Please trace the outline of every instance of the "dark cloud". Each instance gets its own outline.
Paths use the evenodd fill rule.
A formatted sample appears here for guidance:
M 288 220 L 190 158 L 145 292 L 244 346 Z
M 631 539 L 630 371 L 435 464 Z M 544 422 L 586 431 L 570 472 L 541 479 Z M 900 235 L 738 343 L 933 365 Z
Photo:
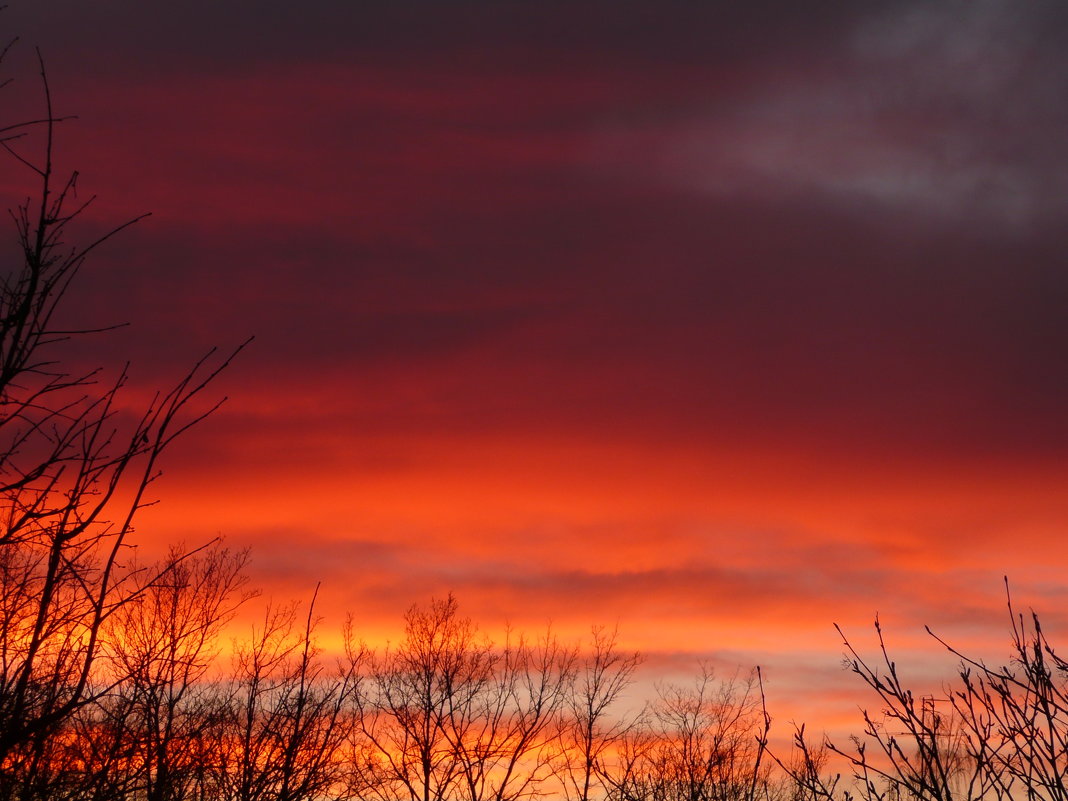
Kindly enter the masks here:
M 297 4 L 281 0 L 266 2 L 188 2 L 179 7 L 151 8 L 131 0 L 108 0 L 88 6 L 68 0 L 44 0 L 40 3 L 13 4 L 7 15 L 7 24 L 35 40 L 51 41 L 61 53 L 101 50 L 95 62 L 119 70 L 181 69 L 186 72 L 254 64 L 315 60 L 348 60 L 362 57 L 392 60 L 429 59 L 443 55 L 463 54 L 470 65 L 505 59 L 514 64 L 541 63 L 549 59 L 565 64 L 582 64 L 593 58 L 637 58 L 650 61 L 700 62 L 757 51 L 771 51 L 804 38 L 821 38 L 858 15 L 853 3 L 829 2 L 803 8 L 777 0 L 731 5 L 678 2 L 622 4 L 600 1 L 577 4 L 558 0 L 535 4 L 505 4 L 466 0 L 445 4 L 424 0 L 352 3 L 321 0 Z
M 696 29 L 738 45 L 682 63 L 627 27 L 649 16 L 635 8 L 597 28 L 580 13 L 573 35 L 600 39 L 607 49 L 571 73 L 557 63 L 491 73 L 462 59 L 439 71 L 418 60 L 399 65 L 374 48 L 353 64 L 291 73 L 234 51 L 245 78 L 192 74 L 158 85 L 132 74 L 113 121 L 89 125 L 104 196 L 132 197 L 142 185 L 161 220 L 128 237 L 93 309 L 106 307 L 115 284 L 125 287 L 116 311 L 167 323 L 159 338 L 141 335 L 142 348 L 156 348 L 179 325 L 206 344 L 214 331 L 237 340 L 243 327 L 261 337 L 249 360 L 338 377 L 335 368 L 425 371 L 428 395 L 440 397 L 438 425 L 516 426 L 555 419 L 562 430 L 601 425 L 618 432 L 645 426 L 663 435 L 752 437 L 762 431 L 808 443 L 831 440 L 857 450 L 887 441 L 923 452 L 983 447 L 996 454 L 1064 447 L 1064 381 L 1051 366 L 1068 344 L 1060 310 L 1066 290 L 1059 248 L 1059 105 L 1039 105 L 1013 89 L 1032 75 L 1056 82 L 1047 26 L 1001 8 L 970 10 L 961 31 L 911 6 L 891 5 L 863 19 L 834 7 L 794 33 L 794 47 L 777 53 L 755 35 L 761 24 L 777 31 L 790 20 L 756 12 L 683 11 L 663 15 L 666 36 Z M 434 41 L 442 48 L 487 48 L 527 35 L 533 48 L 548 47 L 546 28 L 520 26 L 512 16 L 565 24 L 558 8 L 505 12 L 472 5 L 453 15 L 420 6 L 417 25 L 449 19 Z M 237 37 L 331 38 L 327 16 L 354 12 L 321 6 L 302 13 L 294 29 L 273 25 L 292 8 L 265 8 Z M 1017 22 L 986 79 L 970 69 L 1005 16 Z M 404 27 L 407 11 L 370 10 L 366 24 Z M 830 62 L 803 32 L 828 38 Z M 90 106 L 108 103 L 104 85 L 84 98 Z M 107 151 L 125 140 L 133 130 L 138 147 Z M 218 10 L 221 31 L 238 10 Z M 566 37 L 552 47 L 582 50 Z M 117 26 L 113 37 L 138 39 Z M 129 24 L 149 24 L 132 10 Z

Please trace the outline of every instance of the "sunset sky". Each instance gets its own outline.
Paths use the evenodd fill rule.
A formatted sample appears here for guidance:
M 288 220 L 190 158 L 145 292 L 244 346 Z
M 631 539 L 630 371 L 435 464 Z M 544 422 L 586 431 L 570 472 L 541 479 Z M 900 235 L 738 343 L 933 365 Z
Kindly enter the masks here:
M 667 674 L 687 675 L 701 656 L 723 666 L 764 664 L 775 716 L 848 715 L 867 697 L 842 671 L 836 621 L 867 645 L 876 611 L 902 655 L 924 649 L 923 623 L 992 657 L 1005 653 L 1003 574 L 1021 605 L 1038 608 L 1054 634 L 1068 634 L 1068 239 L 1068 4 L 1011 0 L 956 2 L 452 2 L 12 0 L 0 19 L 21 40 L 5 63 L 7 116 L 41 113 L 32 46 L 42 48 L 58 113 L 78 115 L 60 128 L 59 166 L 80 171 L 80 193 L 100 196 L 82 221 L 86 234 L 149 210 L 154 215 L 106 246 L 87 266 L 66 309 L 75 323 L 133 325 L 86 345 L 82 359 L 132 367 L 131 406 L 177 378 L 205 349 L 257 338 L 216 386 L 230 401 L 171 452 L 156 506 L 138 524 L 145 550 L 222 535 L 234 546 L 253 546 L 253 579 L 275 598 L 309 598 L 317 582 L 329 621 L 350 609 L 370 640 L 397 636 L 404 608 L 451 591 L 486 629 L 553 627 L 570 638 L 605 622 Z M 0 179 L 5 199 L 16 198 L 27 178 L 8 162 Z

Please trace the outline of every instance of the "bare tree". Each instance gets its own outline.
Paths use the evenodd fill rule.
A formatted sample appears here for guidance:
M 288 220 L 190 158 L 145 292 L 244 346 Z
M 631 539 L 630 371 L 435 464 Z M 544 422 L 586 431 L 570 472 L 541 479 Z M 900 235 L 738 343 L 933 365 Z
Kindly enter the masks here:
M 640 719 L 640 712 L 624 715 L 612 715 L 631 683 L 643 657 L 638 652 L 622 653 L 617 648 L 617 630 L 593 627 L 589 652 L 579 661 L 567 701 L 567 715 L 560 730 L 559 774 L 564 796 L 570 801 L 589 801 L 604 794 L 603 774 L 611 769 L 605 762 L 611 758 L 618 743 L 629 734 Z
M 631 732 L 621 745 L 618 765 L 604 777 L 610 788 L 609 797 L 621 801 L 749 801 L 769 794 L 769 770 L 763 760 L 770 720 L 761 703 L 762 695 L 756 670 L 750 677 L 719 681 L 710 667 L 703 666 L 692 686 L 661 685 L 645 724 Z
M 952 688 L 948 699 L 969 749 L 969 757 L 981 770 L 982 782 L 977 785 L 988 797 L 1009 798 L 1023 794 L 1029 799 L 1055 799 L 1062 801 L 1068 797 L 1068 662 L 1058 654 L 1044 632 L 1038 615 L 1033 610 L 1026 616 L 1015 611 L 1006 581 L 1006 594 L 1010 625 L 1011 659 L 1007 665 L 991 666 L 964 654 L 928 630 L 935 639 L 961 660 L 958 685 Z
M 213 712 L 212 686 L 204 677 L 217 652 L 214 640 L 238 604 L 249 596 L 242 591 L 245 553 L 233 554 L 215 544 L 191 555 L 175 548 L 164 563 L 151 569 L 156 580 L 106 620 L 101 635 L 101 651 L 88 686 L 93 702 L 82 705 L 47 737 L 36 738 L 4 772 L 5 794 L 22 798 L 167 799 L 186 798 L 200 771 L 200 744 Z
M 426 607 L 412 606 L 405 615 L 405 635 L 400 644 L 381 655 L 370 654 L 364 663 L 364 674 L 354 701 L 359 740 L 355 745 L 362 758 L 356 763 L 362 770 L 354 785 L 363 797 L 387 800 L 407 797 L 424 801 L 439 801 L 456 796 L 463 782 L 463 770 L 455 755 L 454 743 L 464 740 L 475 724 L 475 703 L 492 680 L 499 659 L 488 640 L 478 636 L 476 628 L 469 618 L 459 618 L 457 601 L 451 594 L 446 600 L 434 600 Z
M 215 775 L 216 798 L 238 801 L 299 801 L 328 797 L 338 791 L 343 779 L 342 748 L 347 740 L 349 719 L 346 714 L 355 685 L 354 666 L 339 662 L 333 667 L 324 662 L 316 641 L 313 597 L 303 627 L 298 626 L 296 605 L 267 609 L 262 628 L 247 641 L 238 645 L 235 661 L 235 672 L 225 705 L 227 710 L 214 738 L 214 757 L 209 758 Z
M 501 647 L 479 634 L 471 619 L 459 617 L 457 600 L 451 596 L 424 606 L 412 606 L 405 616 L 405 635 L 400 644 L 379 654 L 362 651 L 363 671 L 354 711 L 351 790 L 361 799 L 400 799 L 484 801 L 529 798 L 543 794 L 553 777 L 560 714 L 564 713 L 575 661 L 575 650 L 562 646 L 550 632 L 534 641 L 510 633 Z
M 558 739 L 559 715 L 566 710 L 566 702 L 573 677 L 575 650 L 562 646 L 549 631 L 533 644 L 521 636 L 515 639 L 511 633 L 497 653 L 497 661 L 491 679 L 474 698 L 468 709 L 451 710 L 446 729 L 463 776 L 461 797 L 473 801 L 509 801 L 537 795 L 554 774 L 554 747 Z M 456 725 L 458 719 L 464 719 L 462 725 Z
M 56 128 L 63 120 L 54 113 L 49 86 L 41 64 L 44 116 L 0 129 L 0 145 L 37 181 L 37 193 L 12 212 L 21 256 L 0 279 L 0 795 L 6 793 L 12 779 L 39 764 L 55 733 L 79 710 L 111 689 L 93 681 L 105 621 L 151 586 L 154 577 L 122 569 L 126 546 L 136 513 L 151 502 L 148 490 L 159 474 L 160 458 L 175 439 L 219 405 L 197 405 L 206 387 L 231 360 L 210 354 L 196 364 L 171 390 L 158 394 L 138 416 L 119 411 L 119 394 L 127 379 L 125 370 L 109 383 L 101 370 L 78 371 L 64 366 L 62 344 L 95 331 L 65 329 L 57 320 L 72 281 L 91 253 L 130 222 L 84 245 L 71 245 L 73 226 L 90 201 L 76 202 L 77 173 L 59 178 L 53 159 Z M 41 137 L 36 156 L 22 148 L 35 142 L 30 133 Z
M 218 654 L 218 636 L 240 606 L 251 597 L 243 571 L 248 557 L 247 551 L 231 552 L 216 545 L 192 556 L 174 548 L 155 581 L 132 603 L 124 605 L 108 621 L 105 634 L 107 658 L 118 686 L 101 706 L 112 721 L 120 721 L 130 744 L 122 764 L 134 773 L 130 782 L 138 797 L 150 801 L 173 801 L 188 797 L 202 772 L 203 744 L 207 728 L 215 723 L 214 693 L 206 675 Z
M 812 744 L 806 736 L 806 726 L 800 723 L 794 730 L 792 755 L 785 761 L 776 755 L 769 749 L 768 754 L 780 769 L 786 781 L 784 797 L 793 801 L 853 801 L 854 795 L 849 789 L 840 789 L 842 773 L 830 773 L 828 766 L 830 751 L 826 737 L 817 745 Z
M 901 796 L 929 801 L 947 801 L 980 797 L 992 787 L 987 786 L 988 774 L 983 764 L 973 759 L 974 745 L 956 723 L 955 716 L 939 710 L 937 701 L 933 696 L 914 693 L 903 680 L 897 664 L 889 655 L 880 622 L 876 617 L 874 625 L 880 658 L 876 663 L 865 660 L 843 634 L 843 641 L 847 650 L 846 665 L 874 691 L 879 699 L 881 714 L 876 716 L 863 709 L 864 736 L 851 738 L 852 749 L 845 749 L 829 742 L 827 748 L 851 762 L 862 794 L 873 801 Z M 868 752 L 869 745 L 874 746 L 877 757 Z
M 1006 599 L 1010 620 L 1011 654 L 1007 665 L 992 665 L 967 655 L 927 629 L 928 633 L 961 661 L 956 681 L 945 684 L 940 697 L 915 693 L 902 678 L 896 662 L 890 657 L 879 621 L 874 622 L 879 658 L 873 661 L 865 660 L 844 636 L 848 666 L 877 696 L 881 712 L 878 716 L 864 712 L 864 735 L 852 738 L 852 747 L 827 746 L 850 762 L 858 782 L 858 792 L 871 801 L 904 797 L 934 801 L 969 801 L 973 799 L 1068 799 L 1068 663 L 1058 655 L 1033 610 L 1027 617 L 1015 611 L 1010 596 Z

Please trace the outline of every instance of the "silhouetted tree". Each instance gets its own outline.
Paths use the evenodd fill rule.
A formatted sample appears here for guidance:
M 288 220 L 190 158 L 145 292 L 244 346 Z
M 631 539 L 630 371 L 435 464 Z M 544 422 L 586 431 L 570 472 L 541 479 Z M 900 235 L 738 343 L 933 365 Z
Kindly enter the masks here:
M 796 726 L 794 732 L 792 756 L 785 762 L 769 750 L 769 754 L 782 771 L 785 778 L 784 798 L 791 801 L 852 801 L 854 794 L 845 788 L 839 793 L 839 787 L 842 781 L 842 773 L 830 773 L 828 769 L 828 758 L 830 753 L 826 739 L 815 746 L 807 738 L 804 723 Z
M 871 800 L 901 796 L 932 801 L 978 798 L 991 788 L 984 786 L 987 775 L 984 765 L 969 758 L 969 744 L 962 738 L 953 718 L 939 711 L 933 696 L 914 693 L 904 682 L 897 665 L 889 656 L 880 623 L 877 618 L 874 624 L 880 657 L 877 663 L 866 662 L 843 635 L 849 669 L 869 686 L 879 698 L 881 714 L 877 717 L 863 710 L 864 736 L 852 738 L 853 749 L 847 750 L 828 742 L 831 751 L 847 758 L 853 766 L 863 795 Z M 867 750 L 873 744 L 878 755 L 874 759 Z
M 157 578 L 143 571 L 124 570 L 125 548 L 137 512 L 152 501 L 146 494 L 159 473 L 159 458 L 175 439 L 219 405 L 196 408 L 195 401 L 230 360 L 204 358 L 170 390 L 160 394 L 139 414 L 119 413 L 118 398 L 127 374 L 108 382 L 100 370 L 79 371 L 64 365 L 62 344 L 93 331 L 65 329 L 59 322 L 60 308 L 87 256 L 130 222 L 84 245 L 74 245 L 72 226 L 88 204 L 74 202 L 77 173 L 59 178 L 53 159 L 55 133 L 58 123 L 42 64 L 43 117 L 0 128 L 0 144 L 37 182 L 37 193 L 13 211 L 19 254 L 0 278 L 0 797 L 30 786 L 32 774 L 49 760 L 59 732 L 81 708 L 106 695 L 112 688 L 95 680 L 105 622 L 123 607 L 136 601 Z M 36 141 L 27 134 L 40 135 L 38 155 L 21 148 Z
M 118 685 L 100 705 L 109 729 L 128 740 L 123 762 L 111 768 L 112 773 L 124 767 L 132 774 L 126 783 L 144 801 L 176 801 L 190 796 L 193 786 L 200 782 L 205 755 L 204 742 L 209 727 L 217 724 L 216 694 L 205 676 L 218 654 L 218 636 L 240 605 L 251 597 L 243 570 L 247 561 L 247 551 L 234 553 L 215 545 L 192 557 L 175 548 L 157 578 L 133 603 L 122 605 L 106 624 L 105 651 L 112 676 Z
M 211 762 L 215 776 L 216 798 L 240 801 L 298 801 L 330 797 L 338 792 L 346 770 L 340 754 L 348 738 L 350 719 L 347 713 L 356 685 L 355 666 L 339 662 L 332 666 L 323 661 L 315 638 L 314 598 L 302 628 L 298 624 L 295 605 L 267 609 L 261 629 L 237 646 L 233 676 L 226 699 L 222 725 L 216 731 Z
M 719 681 L 710 667 L 704 666 L 691 686 L 671 684 L 661 685 L 643 726 L 637 727 L 622 741 L 617 765 L 605 775 L 610 798 L 620 801 L 752 801 L 769 795 L 770 772 L 763 759 L 770 720 L 763 708 L 757 672 L 748 678 Z
M 472 621 L 457 616 L 458 604 L 451 595 L 445 600 L 433 600 L 428 607 L 412 606 L 405 615 L 405 635 L 400 644 L 381 655 L 368 654 L 355 700 L 360 752 L 363 775 L 356 777 L 355 789 L 364 797 L 386 799 L 407 797 L 429 801 L 456 797 L 463 782 L 462 766 L 455 757 L 453 743 L 465 736 L 472 721 L 475 701 L 491 681 L 498 661 L 490 642 L 478 636 Z
M 423 607 L 413 606 L 405 615 L 405 636 L 399 645 L 380 654 L 366 654 L 356 699 L 352 792 L 361 799 L 482 800 L 523 799 L 541 794 L 553 775 L 553 759 L 560 714 L 564 709 L 574 664 L 574 650 L 563 647 L 549 634 L 533 643 L 522 637 L 510 638 L 500 647 L 480 635 L 470 619 L 459 617 L 457 601 L 451 596 Z
M 890 657 L 878 619 L 874 624 L 879 654 L 877 661 L 865 660 L 844 636 L 849 669 L 877 694 L 881 714 L 863 713 L 864 733 L 853 738 L 851 749 L 828 744 L 830 750 L 848 759 L 857 780 L 856 792 L 869 801 L 904 798 L 938 801 L 970 801 L 974 799 L 1068 799 L 1068 663 L 1056 653 L 1034 611 L 1027 617 L 1016 612 L 1009 597 L 1011 657 L 1008 664 L 995 666 L 966 655 L 928 630 L 935 639 L 961 660 L 957 681 L 945 684 L 942 698 L 916 693 L 904 682 L 896 661 Z
M 603 774 L 611 769 L 605 761 L 612 759 L 615 747 L 640 721 L 640 713 L 632 711 L 630 715 L 613 715 L 614 709 L 631 683 L 642 658 L 638 652 L 622 653 L 617 649 L 617 631 L 594 626 L 589 651 L 579 662 L 567 698 L 567 714 L 561 726 L 560 737 L 559 773 L 564 797 L 570 801 L 589 801 L 604 794 Z
M 548 631 L 542 638 L 533 642 L 510 634 L 503 645 L 496 651 L 497 661 L 490 681 L 476 697 L 468 710 L 454 710 L 450 717 L 471 718 L 458 727 L 451 719 L 447 728 L 463 776 L 461 797 L 473 801 L 505 801 L 538 796 L 553 776 L 554 746 L 558 740 L 559 718 L 566 710 L 566 702 L 573 678 L 575 650 L 563 647 Z

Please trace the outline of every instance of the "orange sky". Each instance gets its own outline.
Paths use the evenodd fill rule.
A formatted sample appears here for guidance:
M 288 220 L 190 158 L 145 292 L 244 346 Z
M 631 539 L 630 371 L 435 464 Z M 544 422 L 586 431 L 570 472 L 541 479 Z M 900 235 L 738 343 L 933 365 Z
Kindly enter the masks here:
M 308 598 L 318 581 L 328 620 L 348 609 L 371 640 L 397 635 L 407 606 L 455 591 L 464 610 L 491 631 L 513 624 L 579 636 L 593 623 L 618 624 L 623 643 L 650 653 L 649 674 L 682 675 L 702 657 L 724 666 L 765 664 L 773 715 L 838 722 L 866 697 L 841 670 L 836 621 L 865 642 L 876 611 L 923 677 L 934 671 L 923 623 L 992 657 L 1005 645 L 1002 576 L 1008 574 L 1020 604 L 1038 607 L 1054 632 L 1064 629 L 1068 451 L 1064 251 L 1068 70 L 1057 4 L 980 3 L 956 13 L 918 3 L 741 4 L 593 4 L 265 3 L 251 19 L 236 4 L 192 3 L 164 11 L 121 0 L 86 9 L 71 0 L 11 5 L 6 21 L 44 52 L 60 110 L 80 117 L 63 128 L 59 157 L 99 199 L 84 218 L 85 233 L 150 209 L 154 215 L 100 253 L 81 278 L 71 324 L 133 323 L 70 354 L 86 364 L 133 362 L 132 409 L 211 346 L 258 339 L 217 384 L 229 403 L 175 447 L 158 488 L 162 501 L 138 523 L 146 551 L 217 536 L 253 549 L 252 578 L 275 598 Z M 10 98 L 28 109 L 39 101 L 27 50 L 12 55 Z M 6 197 L 19 197 L 23 176 L 0 178 Z

